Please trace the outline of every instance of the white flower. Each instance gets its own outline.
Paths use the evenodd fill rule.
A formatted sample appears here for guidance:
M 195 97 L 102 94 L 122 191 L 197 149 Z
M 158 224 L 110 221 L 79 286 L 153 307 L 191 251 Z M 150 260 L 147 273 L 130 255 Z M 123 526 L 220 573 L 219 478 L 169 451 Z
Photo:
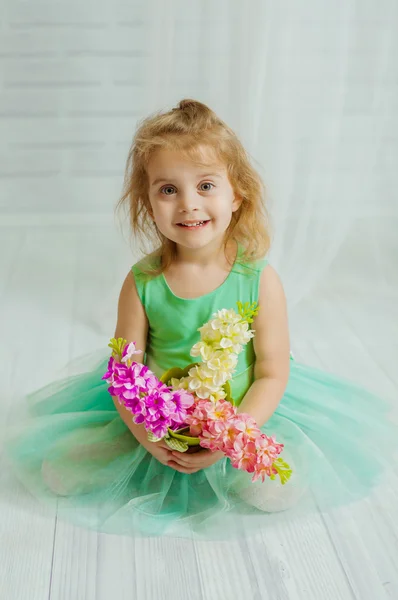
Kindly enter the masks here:
M 220 345 L 222 348 L 229 349 L 234 353 L 239 354 L 242 350 L 244 345 L 246 345 L 254 335 L 254 330 L 250 330 L 247 322 L 243 322 L 229 327 L 226 336 L 221 339 Z
M 221 388 L 219 391 L 214 393 L 209 396 L 209 400 L 215 403 L 220 400 L 225 399 L 226 395 L 225 391 Z
M 206 362 L 211 359 L 213 352 L 214 354 L 214 349 L 212 346 L 205 342 L 201 341 L 196 344 L 192 347 L 191 352 L 190 351 L 191 356 L 201 356 L 202 360 Z
M 231 377 L 231 373 L 220 370 L 221 371 L 218 371 L 214 372 L 213 378 L 213 382 L 215 386 L 222 387 Z
M 195 393 L 200 398 L 208 398 L 211 394 L 219 391 L 220 385 L 219 378 L 216 377 L 217 381 L 215 381 L 215 375 L 219 375 L 210 369 L 203 363 L 202 363 L 190 369 L 189 374 L 190 378 L 189 385 L 189 389 Z
M 213 321 L 210 321 L 198 329 L 201 335 L 201 340 L 208 343 L 212 344 L 218 342 L 222 337 L 220 333 L 217 328 L 213 327 Z
M 191 349 L 190 355 L 199 357 L 203 360 L 189 370 L 189 375 L 180 379 L 172 378 L 170 384 L 175 389 L 186 389 L 200 398 L 215 402 L 226 397 L 223 387 L 227 381 L 231 379 L 238 362 L 238 355 L 254 335 L 254 331 L 249 329 L 248 321 L 242 320 L 242 316 L 231 309 L 222 309 L 212 314 L 213 318 L 198 329 L 201 335 L 201 339 Z
M 188 390 L 188 378 L 186 377 L 180 378 L 182 379 L 172 378 L 170 381 L 170 386 L 175 390 L 180 389 L 184 389 Z
M 221 348 L 226 349 L 230 348 L 233 346 L 233 342 L 229 338 L 223 337 L 220 342 L 220 346 Z
M 130 360 L 132 360 L 132 357 L 137 354 L 141 354 L 143 350 L 138 350 L 136 349 L 135 342 L 132 342 L 128 344 L 125 356 L 121 359 L 121 362 L 126 363 Z
M 232 323 L 230 324 L 238 323 L 242 319 L 241 315 L 237 313 L 232 309 L 222 309 L 213 314 L 215 323 L 225 324 Z
M 223 309 L 214 314 L 217 318 L 211 320 L 202 327 L 198 329 L 201 334 L 201 341 L 197 343 L 191 348 L 191 356 L 200 356 L 205 363 L 212 359 L 213 351 L 221 349 L 237 354 L 243 350 L 243 346 L 249 342 L 254 335 L 254 331 L 249 329 L 249 325 L 247 321 L 242 320 L 242 316 L 232 310 Z
M 230 370 L 222 369 L 215 370 L 210 368 L 205 364 L 202 363 L 196 367 L 192 368 L 189 373 L 191 378 L 189 385 L 189 388 L 196 391 L 194 392 L 200 397 L 208 397 L 209 395 L 219 391 L 226 382 L 232 377 L 232 373 Z
M 219 350 L 214 352 L 212 358 L 206 362 L 209 369 L 217 371 L 220 370 L 227 372 L 232 373 L 236 367 L 238 362 L 238 357 L 236 354 L 224 352 Z

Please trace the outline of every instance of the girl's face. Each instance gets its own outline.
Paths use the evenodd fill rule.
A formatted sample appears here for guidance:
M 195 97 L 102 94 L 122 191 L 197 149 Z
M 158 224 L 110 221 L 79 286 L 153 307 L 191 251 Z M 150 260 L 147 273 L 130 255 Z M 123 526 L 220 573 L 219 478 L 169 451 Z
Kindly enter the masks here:
M 159 149 L 151 157 L 147 170 L 149 187 L 148 192 L 154 221 L 162 234 L 179 245 L 191 249 L 198 249 L 218 240 L 221 242 L 230 223 L 232 215 L 240 206 L 241 200 L 237 198 L 229 180 L 225 166 L 217 161 L 206 167 L 198 165 L 178 151 Z

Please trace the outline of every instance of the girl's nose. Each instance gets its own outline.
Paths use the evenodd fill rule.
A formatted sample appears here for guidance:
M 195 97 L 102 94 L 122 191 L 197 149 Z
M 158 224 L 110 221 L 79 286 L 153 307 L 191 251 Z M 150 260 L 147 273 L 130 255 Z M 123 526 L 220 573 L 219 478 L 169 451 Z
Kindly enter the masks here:
M 186 192 L 180 194 L 179 203 L 179 210 L 182 212 L 189 212 L 200 209 L 198 198 L 195 192 Z

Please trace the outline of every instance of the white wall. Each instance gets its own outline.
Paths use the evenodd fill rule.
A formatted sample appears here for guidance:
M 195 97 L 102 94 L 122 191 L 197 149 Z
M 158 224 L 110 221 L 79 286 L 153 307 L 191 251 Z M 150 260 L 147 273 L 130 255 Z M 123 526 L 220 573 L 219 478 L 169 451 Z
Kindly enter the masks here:
M 3 224 L 20 220 L 37 223 L 110 221 L 122 188 L 125 163 L 137 120 L 156 110 L 172 106 L 183 97 L 194 97 L 210 104 L 240 135 L 265 179 L 276 232 L 272 257 L 286 281 L 289 298 L 296 302 L 310 291 L 342 249 L 347 235 L 360 224 L 365 252 L 376 222 L 382 244 L 384 227 L 398 225 L 398 2 L 394 0 L 335 0 L 272 1 L 208 0 L 148 0 L 86 2 L 2 0 L 0 27 L 0 219 Z

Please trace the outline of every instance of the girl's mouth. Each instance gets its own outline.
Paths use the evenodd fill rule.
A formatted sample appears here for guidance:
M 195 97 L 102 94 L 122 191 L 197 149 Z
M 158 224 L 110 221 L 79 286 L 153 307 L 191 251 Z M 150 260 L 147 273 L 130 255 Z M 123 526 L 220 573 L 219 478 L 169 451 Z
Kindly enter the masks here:
M 209 220 L 202 220 L 202 221 L 179 223 L 177 225 L 182 228 L 184 228 L 188 230 L 197 230 L 201 228 L 203 228 L 211 221 Z

